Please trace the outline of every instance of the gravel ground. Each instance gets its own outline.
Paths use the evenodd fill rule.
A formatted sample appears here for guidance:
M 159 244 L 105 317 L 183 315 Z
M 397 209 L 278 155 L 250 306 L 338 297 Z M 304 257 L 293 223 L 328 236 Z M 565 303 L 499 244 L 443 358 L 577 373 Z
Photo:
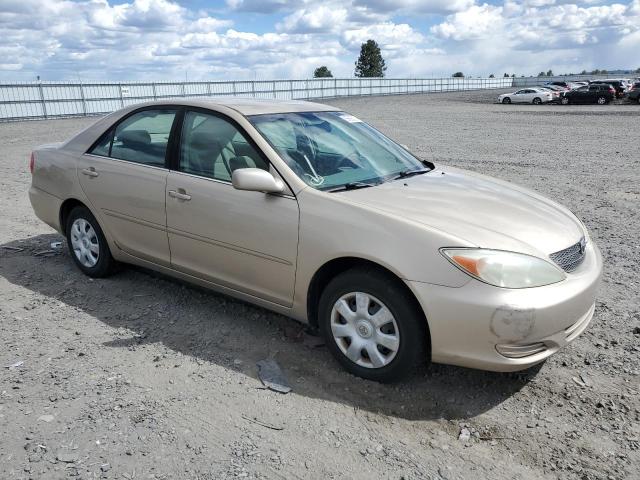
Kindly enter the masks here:
M 639 308 L 640 231 L 640 158 L 637 141 L 640 107 L 631 105 L 585 106 L 524 106 L 492 104 L 497 91 L 460 94 L 343 99 L 329 102 L 352 112 L 433 162 L 471 169 L 523 184 L 567 205 L 585 222 L 604 254 L 606 269 L 594 321 L 586 333 L 535 371 L 518 374 L 499 374 L 435 365 L 399 385 L 381 385 L 357 379 L 342 371 L 322 346 L 295 322 L 275 314 L 138 269 L 128 268 L 108 280 L 89 280 L 74 267 L 66 249 L 41 254 L 62 238 L 34 217 L 28 201 L 27 155 L 34 145 L 64 139 L 94 120 L 78 119 L 0 124 L 0 183 L 3 194 L 0 227 L 0 479 L 36 478 L 191 479 L 243 478 L 536 479 L 637 479 L 640 475 L 640 312 Z M 260 388 L 255 362 L 274 356 L 289 378 L 294 391 L 285 395 Z

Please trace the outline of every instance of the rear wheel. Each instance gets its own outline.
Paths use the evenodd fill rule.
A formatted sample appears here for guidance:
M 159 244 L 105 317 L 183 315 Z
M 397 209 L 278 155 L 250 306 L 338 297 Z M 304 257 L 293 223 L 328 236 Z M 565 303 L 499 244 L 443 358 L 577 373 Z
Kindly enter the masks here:
M 396 278 L 375 269 L 352 269 L 337 276 L 327 285 L 319 300 L 319 326 L 330 352 L 344 368 L 355 375 L 372 380 L 386 382 L 397 380 L 409 373 L 418 365 L 426 361 L 427 330 L 425 320 L 415 300 Z
M 534 98 L 532 103 L 535 105 L 539 105 L 542 104 L 542 100 L 540 98 L 536 97 L 537 98 Z
M 561 104 L 564 105 L 568 105 L 570 102 L 569 98 L 565 96 L 564 95 L 561 99 Z
M 504 98 L 503 97 L 502 103 L 505 104 L 509 104 L 511 103 L 511 99 L 508 97 Z
M 116 264 L 111 255 L 107 241 L 97 221 L 90 211 L 85 206 L 77 206 L 69 213 L 66 226 L 67 243 L 74 261 L 83 273 L 91 277 L 98 278 L 107 276 L 113 272 Z
M 607 103 L 607 98 L 602 96 L 597 98 L 597 102 L 599 105 L 603 105 Z

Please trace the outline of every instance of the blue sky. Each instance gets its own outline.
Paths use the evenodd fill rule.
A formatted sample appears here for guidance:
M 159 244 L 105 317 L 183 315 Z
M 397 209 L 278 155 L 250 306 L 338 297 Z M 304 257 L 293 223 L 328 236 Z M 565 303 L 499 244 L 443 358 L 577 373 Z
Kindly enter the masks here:
M 505 72 L 528 75 L 551 69 L 557 73 L 604 68 L 640 68 L 640 0 L 603 1 L 595 0 L 407 0 L 162 0 L 0 0 L 0 81 L 33 80 L 39 75 L 43 80 L 167 80 L 304 78 L 311 76 L 314 68 L 326 64 L 336 76 L 351 77 L 361 43 L 372 37 L 381 45 L 390 77 L 448 76 L 457 70 L 473 76 L 500 75 Z

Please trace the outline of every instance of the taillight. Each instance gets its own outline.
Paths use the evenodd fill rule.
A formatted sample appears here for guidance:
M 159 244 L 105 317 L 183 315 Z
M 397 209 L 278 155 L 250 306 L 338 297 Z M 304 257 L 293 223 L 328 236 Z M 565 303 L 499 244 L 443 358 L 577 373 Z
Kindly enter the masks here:
M 31 174 L 33 174 L 35 166 L 35 156 L 33 152 L 32 151 L 29 163 L 29 169 Z

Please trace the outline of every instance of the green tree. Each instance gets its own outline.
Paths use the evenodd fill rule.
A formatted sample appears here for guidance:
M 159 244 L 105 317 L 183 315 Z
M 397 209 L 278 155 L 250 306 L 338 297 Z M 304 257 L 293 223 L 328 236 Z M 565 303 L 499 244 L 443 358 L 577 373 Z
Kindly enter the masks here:
M 550 69 L 546 72 L 546 76 L 552 76 L 554 75 L 552 70 Z
M 369 39 L 367 42 L 362 44 L 359 57 L 355 64 L 355 77 L 384 77 L 386 69 L 385 61 L 382 56 L 380 48 L 376 41 Z
M 320 66 L 314 70 L 313 77 L 316 78 L 326 78 L 333 77 L 332 72 L 325 66 Z
M 504 73 L 503 77 L 506 78 L 510 77 L 510 76 L 508 73 Z
M 453 75 L 452 73 L 452 77 L 457 78 L 463 78 L 464 76 L 463 72 L 459 72 L 461 71 L 457 72 L 456 71 Z
M 635 73 L 640 73 L 640 68 L 637 68 L 635 71 Z
M 490 74 L 489 77 L 490 78 L 495 78 L 494 74 Z
M 539 77 L 545 76 L 545 72 L 543 71 L 542 71 L 538 74 L 538 78 Z
M 587 71 L 583 69 L 583 71 L 579 74 L 583 75 L 587 75 L 588 73 Z

